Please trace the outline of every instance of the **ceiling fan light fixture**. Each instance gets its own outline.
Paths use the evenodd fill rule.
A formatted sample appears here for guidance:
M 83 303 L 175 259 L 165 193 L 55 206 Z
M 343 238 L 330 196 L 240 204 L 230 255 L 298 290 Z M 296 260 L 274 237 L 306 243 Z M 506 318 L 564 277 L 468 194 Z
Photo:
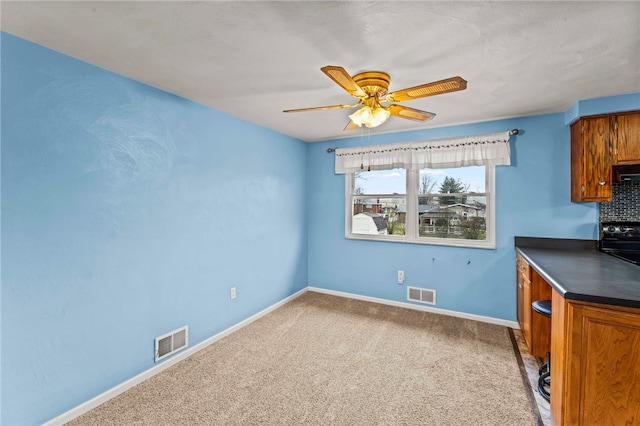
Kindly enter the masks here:
M 365 105 L 360 109 L 355 112 L 349 116 L 350 120 L 355 124 L 360 127 L 364 124 L 366 125 L 372 118 L 373 114 L 371 107 Z
M 382 124 L 390 117 L 391 113 L 386 109 L 381 106 L 373 107 L 366 105 L 354 113 L 348 116 L 353 123 L 360 127 L 364 125 L 369 128 L 376 127 Z
M 379 106 L 372 111 L 372 116 L 368 123 L 364 123 L 368 127 L 376 127 L 384 123 L 390 116 L 390 111 L 380 106 Z
M 349 94 L 358 99 L 358 103 L 352 105 L 344 104 L 315 107 L 284 110 L 283 112 L 296 112 L 324 110 L 342 108 L 362 107 L 349 116 L 350 122 L 343 130 L 348 131 L 364 125 L 369 128 L 376 127 L 384 123 L 392 115 L 396 117 L 418 121 L 425 121 L 433 119 L 437 114 L 397 104 L 399 102 L 463 90 L 467 88 L 467 81 L 458 76 L 395 91 L 388 93 L 390 78 L 389 74 L 378 71 L 369 71 L 360 73 L 353 76 L 349 75 L 345 69 L 339 66 L 327 66 L 320 69 L 326 75 Z M 391 103 L 382 107 L 381 103 Z

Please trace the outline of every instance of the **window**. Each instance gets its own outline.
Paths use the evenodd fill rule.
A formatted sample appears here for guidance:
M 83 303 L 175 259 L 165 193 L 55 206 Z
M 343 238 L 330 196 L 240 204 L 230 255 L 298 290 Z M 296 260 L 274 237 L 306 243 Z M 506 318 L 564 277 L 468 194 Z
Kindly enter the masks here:
M 350 205 L 352 206 L 351 233 L 359 235 L 406 235 L 406 216 L 407 210 L 406 171 L 402 169 L 379 171 L 353 173 L 352 201 Z
M 345 234 L 347 238 L 486 248 L 495 248 L 495 166 L 510 164 L 510 135 L 518 133 L 514 131 L 425 141 L 335 149 L 335 173 L 345 175 Z
M 409 170 L 402 168 L 373 171 L 363 171 L 346 174 L 345 192 L 346 196 L 345 229 L 347 238 L 487 248 L 495 248 L 493 206 L 494 166 L 471 166 L 458 168 Z
M 417 208 L 418 231 L 417 236 L 425 241 L 436 239 L 443 241 L 452 240 L 451 243 L 463 243 L 463 245 L 484 246 L 493 241 L 492 236 L 487 234 L 487 220 L 492 217 L 490 207 L 488 210 L 487 182 L 494 179 L 488 177 L 487 168 L 493 170 L 493 167 L 481 166 L 468 167 L 449 169 L 420 169 L 417 196 Z M 489 225 L 489 230 L 494 228 Z

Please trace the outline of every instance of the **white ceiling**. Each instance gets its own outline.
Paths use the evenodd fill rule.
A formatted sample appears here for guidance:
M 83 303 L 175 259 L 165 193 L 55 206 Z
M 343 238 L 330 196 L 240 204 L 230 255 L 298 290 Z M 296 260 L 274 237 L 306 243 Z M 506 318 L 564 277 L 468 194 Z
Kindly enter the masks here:
M 402 2 L 320 1 L 271 2 L 107 1 L 90 2 L 62 1 L 1 2 L 1 30 L 307 142 L 359 135 L 359 130 L 343 132 L 350 109 L 284 114 L 283 109 L 350 103 L 353 99 L 319 70 L 324 65 L 341 65 L 351 74 L 374 69 L 391 74 L 390 91 L 459 75 L 468 81 L 468 90 L 404 102 L 408 106 L 437 113 L 436 119 L 423 123 L 393 117 L 370 133 L 385 133 L 562 111 L 578 100 L 640 91 L 640 2 Z

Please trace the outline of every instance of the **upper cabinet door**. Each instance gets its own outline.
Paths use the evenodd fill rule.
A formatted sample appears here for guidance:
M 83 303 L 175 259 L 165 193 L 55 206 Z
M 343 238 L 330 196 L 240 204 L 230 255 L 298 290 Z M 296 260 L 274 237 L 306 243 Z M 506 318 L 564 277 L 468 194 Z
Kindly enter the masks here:
M 612 201 L 612 170 L 610 121 L 608 116 L 582 118 L 572 125 L 571 137 L 572 151 L 572 192 L 572 201 Z
M 613 117 L 614 122 L 613 124 L 614 130 L 617 134 L 616 148 L 615 153 L 615 164 L 636 164 L 640 163 L 640 112 L 637 111 L 629 114 L 619 114 Z

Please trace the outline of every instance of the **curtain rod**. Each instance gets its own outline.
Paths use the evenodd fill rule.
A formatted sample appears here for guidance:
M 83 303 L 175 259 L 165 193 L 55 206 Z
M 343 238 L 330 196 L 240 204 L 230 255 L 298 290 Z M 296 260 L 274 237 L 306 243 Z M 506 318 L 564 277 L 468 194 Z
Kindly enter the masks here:
M 511 135 L 515 135 L 519 134 L 519 130 L 517 129 L 513 129 L 509 131 L 510 136 Z M 327 151 L 327 153 L 333 153 L 338 148 L 328 148 Z

